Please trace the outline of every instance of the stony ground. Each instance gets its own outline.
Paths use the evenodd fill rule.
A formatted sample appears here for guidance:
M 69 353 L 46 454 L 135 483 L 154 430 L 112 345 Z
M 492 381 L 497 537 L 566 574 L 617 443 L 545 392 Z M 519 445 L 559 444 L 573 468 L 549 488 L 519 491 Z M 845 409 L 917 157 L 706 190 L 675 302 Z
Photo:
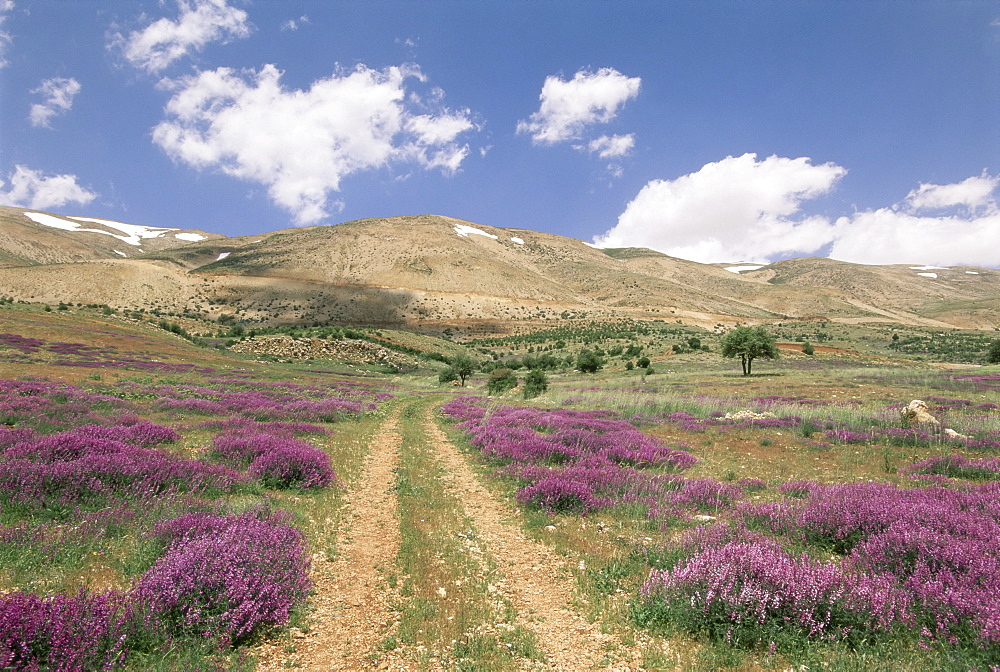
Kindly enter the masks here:
M 255 652 L 261 661 L 259 669 L 353 670 L 378 669 L 395 670 L 446 669 L 433 662 L 429 666 L 407 658 L 405 648 L 384 652 L 378 647 L 398 627 L 398 614 L 390 606 L 400 600 L 397 591 L 389 586 L 386 574 L 393 566 L 400 542 L 398 511 L 393 489 L 402 439 L 399 432 L 400 414 L 398 407 L 384 422 L 372 440 L 363 472 L 351 489 L 340 535 L 342 540 L 338 557 L 331 562 L 320 556 L 314 563 L 315 592 L 309 632 L 293 628 L 289 639 L 264 645 Z M 563 671 L 602 669 L 623 672 L 640 669 L 638 647 L 623 646 L 615 635 L 602 632 L 600 626 L 587 620 L 581 610 L 585 600 L 577 593 L 569 567 L 577 561 L 561 556 L 546 545 L 529 538 L 514 521 L 515 511 L 487 489 L 468 461 L 438 425 L 432 405 L 427 405 L 424 416 L 406 420 L 420 422 L 438 461 L 443 465 L 448 493 L 459 497 L 487 554 L 498 567 L 497 596 L 512 605 L 516 611 L 515 624 L 532 632 L 545 661 L 524 661 L 525 669 Z

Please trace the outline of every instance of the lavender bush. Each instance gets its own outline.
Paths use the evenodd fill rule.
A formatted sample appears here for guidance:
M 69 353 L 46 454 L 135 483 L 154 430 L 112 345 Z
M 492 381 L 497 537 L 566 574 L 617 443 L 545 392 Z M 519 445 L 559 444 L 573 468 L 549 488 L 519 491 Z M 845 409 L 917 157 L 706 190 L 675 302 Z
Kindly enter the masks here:
M 915 478 L 920 478 L 926 475 L 937 475 L 952 478 L 984 481 L 1000 479 L 1000 458 L 969 459 L 959 455 L 930 457 L 900 469 L 900 473 Z
M 237 430 L 217 434 L 207 454 L 236 467 L 247 468 L 250 476 L 259 480 L 267 487 L 308 489 L 328 486 L 336 480 L 328 455 L 324 452 L 296 439 L 259 432 L 246 432 Z
M 825 486 L 813 485 L 802 500 L 742 506 L 737 515 L 745 524 L 827 549 L 843 557 L 844 568 L 872 577 L 887 578 L 909 595 L 914 616 L 926 637 L 938 637 L 967 646 L 1000 646 L 1000 483 L 992 482 L 962 489 L 935 487 L 908 490 L 878 483 Z
M 803 555 L 794 558 L 773 540 L 757 537 L 707 547 L 669 570 L 652 570 L 639 593 L 637 615 L 646 624 L 669 623 L 697 631 L 706 630 L 716 638 L 738 646 L 768 644 L 789 638 L 864 640 L 879 631 L 905 627 L 911 620 L 908 595 L 889 578 L 849 572 L 832 562 L 818 563 Z
M 291 609 L 305 598 L 309 590 L 309 561 L 302 536 L 282 515 L 251 513 L 227 516 L 193 514 L 161 525 L 156 532 L 170 542 L 167 551 L 140 579 L 132 594 L 136 610 L 142 610 L 141 622 L 147 630 L 164 632 L 166 636 L 181 634 L 205 637 L 234 644 L 263 627 L 286 623 Z
M 704 483 L 685 488 L 684 480 L 671 473 L 685 469 L 698 461 L 689 453 L 664 446 L 609 411 L 546 410 L 507 406 L 500 406 L 488 412 L 468 399 L 458 399 L 442 407 L 445 415 L 464 421 L 461 425 L 470 435 L 470 441 L 488 459 L 501 466 L 501 472 L 526 484 L 516 495 L 520 502 L 537 506 L 550 513 L 561 512 L 582 514 L 620 504 L 641 504 L 652 515 L 683 515 L 682 508 L 707 506 L 740 496 L 742 492 L 736 485 L 713 490 L 718 497 L 710 496 Z
M 131 614 L 126 595 L 117 592 L 93 593 L 82 592 L 73 596 L 58 595 L 43 597 L 28 593 L 12 593 L 0 596 L 0 668 L 8 670 L 49 670 L 61 672 L 88 672 L 96 670 L 110 670 L 122 665 L 127 657 L 126 641 Z

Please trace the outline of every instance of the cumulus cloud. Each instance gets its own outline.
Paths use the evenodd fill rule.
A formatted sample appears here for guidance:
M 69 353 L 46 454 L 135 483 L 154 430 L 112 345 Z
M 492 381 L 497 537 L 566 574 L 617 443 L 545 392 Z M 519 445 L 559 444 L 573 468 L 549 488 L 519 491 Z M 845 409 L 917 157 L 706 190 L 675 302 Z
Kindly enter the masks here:
M 829 256 L 835 259 L 867 264 L 889 264 L 910 263 L 942 266 L 971 265 L 994 267 L 998 265 L 997 250 L 1000 250 L 1000 211 L 994 208 L 973 217 L 951 216 L 930 217 L 901 212 L 892 208 L 882 208 L 839 218 L 835 224 L 836 234 Z
M 111 46 L 120 50 L 126 60 L 134 66 L 152 73 L 160 73 L 171 64 L 191 52 L 201 50 L 209 43 L 247 37 L 252 32 L 246 11 L 228 5 L 226 0 L 177 0 L 179 14 L 176 20 L 160 18 L 142 29 L 128 34 L 115 33 L 111 39 Z
M 621 157 L 627 155 L 635 145 L 634 134 L 616 135 L 611 136 L 603 135 L 591 141 L 587 144 L 587 150 L 591 153 L 597 153 L 600 158 L 605 159 Z
M 869 264 L 914 263 L 934 265 L 963 265 L 998 266 L 997 251 L 1000 247 L 1000 208 L 995 197 L 1000 183 L 1000 177 L 984 173 L 956 183 L 941 185 L 923 183 L 909 193 L 902 203 L 889 207 L 870 210 L 839 218 L 835 224 L 836 232 L 830 252 L 831 258 Z
M 1000 176 L 982 175 L 951 184 L 921 184 L 897 204 L 830 219 L 802 213 L 804 202 L 830 192 L 847 171 L 833 163 L 814 165 L 809 158 L 792 159 L 772 156 L 759 162 L 753 153 L 708 164 L 698 171 L 672 180 L 653 180 L 646 184 L 620 215 L 616 226 L 594 240 L 599 247 L 647 247 L 675 256 L 705 263 L 747 261 L 766 263 L 787 255 L 804 256 L 828 247 L 830 258 L 857 263 L 997 266 L 1000 243 L 1000 210 L 996 198 Z
M 39 87 L 30 92 L 42 95 L 43 101 L 30 106 L 29 121 L 34 127 L 50 127 L 51 119 L 57 115 L 67 113 L 72 107 L 74 98 L 81 90 L 81 84 L 74 78 L 51 78 L 42 81 Z
M 68 174 L 58 175 L 47 175 L 22 165 L 17 165 L 13 174 L 9 176 L 9 188 L 5 189 L 6 183 L 0 179 L 0 203 L 12 206 L 41 210 L 60 207 L 70 203 L 84 205 L 93 201 L 98 195 L 77 184 L 77 176 Z
M 968 178 L 962 182 L 945 185 L 927 184 L 921 183 L 918 188 L 910 192 L 905 200 L 906 206 L 913 210 L 938 210 L 958 206 L 963 206 L 970 210 L 976 210 L 984 208 L 996 208 L 996 203 L 991 196 L 1000 184 L 1000 177 L 993 177 L 984 173 L 980 176 Z
M 415 164 L 425 169 L 438 169 L 447 174 L 457 170 L 469 152 L 468 144 L 460 144 L 457 137 L 475 127 L 469 109 L 454 111 L 439 105 L 443 92 L 435 91 L 430 104 L 407 92 L 407 80 L 427 81 L 417 66 L 405 66 L 374 70 L 362 65 L 313 82 L 308 90 L 285 90 L 280 81 L 282 73 L 273 65 L 266 65 L 259 71 L 242 71 L 223 68 L 164 83 L 174 92 L 166 107 L 167 118 L 153 129 L 153 141 L 176 161 L 200 169 L 216 169 L 234 177 L 265 185 L 271 200 L 294 215 L 295 224 L 312 224 L 329 216 L 329 212 L 331 194 L 340 190 L 341 181 L 348 175 L 398 164 Z
M 0 69 L 9 64 L 6 58 L 6 54 L 12 42 L 12 37 L 9 32 L 3 29 L 3 25 L 7 18 L 7 16 L 15 7 L 13 0 L 0 0 Z
M 832 225 L 822 217 L 796 217 L 803 201 L 828 193 L 848 171 L 833 163 L 814 165 L 805 157 L 793 159 L 774 156 L 758 161 L 756 154 L 745 154 L 705 165 L 699 171 L 671 180 L 653 180 L 646 184 L 621 214 L 615 227 L 594 240 L 599 247 L 647 247 L 675 256 L 702 262 L 746 260 L 764 261 L 773 256 L 793 251 L 814 252 L 832 239 Z
M 518 122 L 517 132 L 530 134 L 534 143 L 550 145 L 571 140 L 580 140 L 585 129 L 595 124 L 609 122 L 616 117 L 621 107 L 629 100 L 638 96 L 641 82 L 639 77 L 630 78 L 612 68 L 602 68 L 595 73 L 584 70 L 578 71 L 571 80 L 564 80 L 558 76 L 548 76 L 544 82 L 540 96 L 540 108 L 527 119 Z

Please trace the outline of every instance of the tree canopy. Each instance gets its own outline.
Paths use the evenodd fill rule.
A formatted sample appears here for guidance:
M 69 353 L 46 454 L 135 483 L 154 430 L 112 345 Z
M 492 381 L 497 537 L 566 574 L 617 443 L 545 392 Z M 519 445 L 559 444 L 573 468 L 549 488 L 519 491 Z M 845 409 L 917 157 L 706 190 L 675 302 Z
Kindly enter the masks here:
M 987 361 L 990 363 L 1000 363 L 1000 339 L 992 342 L 988 351 L 987 356 Z
M 758 358 L 771 359 L 776 359 L 779 355 L 774 337 L 761 326 L 756 327 L 738 326 L 723 337 L 722 342 L 722 354 L 724 358 L 740 358 L 744 377 L 751 375 L 752 365 L 753 360 Z
M 451 360 L 451 368 L 460 381 L 463 387 L 467 378 L 472 375 L 475 370 L 479 365 L 468 356 L 464 354 L 459 354 Z

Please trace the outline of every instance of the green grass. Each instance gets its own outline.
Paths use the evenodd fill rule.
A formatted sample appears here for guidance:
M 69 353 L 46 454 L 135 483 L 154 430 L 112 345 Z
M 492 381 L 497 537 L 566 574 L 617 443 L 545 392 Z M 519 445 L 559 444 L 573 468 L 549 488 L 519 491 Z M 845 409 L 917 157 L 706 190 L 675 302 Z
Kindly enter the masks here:
M 500 671 L 522 669 L 525 660 L 540 659 L 532 634 L 515 624 L 513 607 L 491 587 L 497 579 L 497 567 L 462 507 L 461 501 L 445 486 L 447 475 L 434 456 L 420 422 L 429 399 L 409 402 L 404 410 L 402 428 L 403 446 L 396 487 L 400 510 L 401 548 L 397 566 L 402 578 L 399 590 L 403 598 L 400 608 L 399 645 L 423 665 L 431 667 L 431 661 L 437 661 L 447 669 Z

